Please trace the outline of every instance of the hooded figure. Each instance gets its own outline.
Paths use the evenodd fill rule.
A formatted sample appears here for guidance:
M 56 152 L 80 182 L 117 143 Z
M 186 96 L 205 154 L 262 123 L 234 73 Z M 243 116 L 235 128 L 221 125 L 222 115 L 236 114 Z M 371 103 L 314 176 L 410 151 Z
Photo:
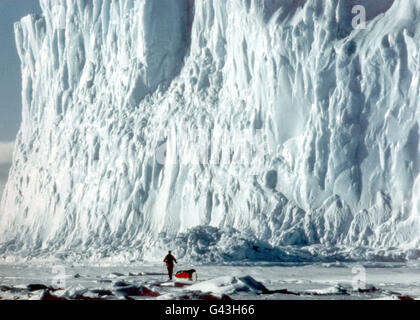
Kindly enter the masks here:
M 164 259 L 163 261 L 165 262 L 167 267 L 169 278 L 171 281 L 172 279 L 173 270 L 174 266 L 174 262 L 177 263 L 176 259 L 175 258 L 171 253 L 171 251 L 168 251 L 168 253 Z

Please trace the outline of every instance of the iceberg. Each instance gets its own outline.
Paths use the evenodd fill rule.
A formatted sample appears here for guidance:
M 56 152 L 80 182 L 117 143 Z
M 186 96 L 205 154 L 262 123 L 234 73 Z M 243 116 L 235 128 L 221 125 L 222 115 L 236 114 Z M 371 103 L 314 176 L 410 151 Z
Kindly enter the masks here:
M 419 151 L 420 5 L 416 0 L 353 1 L 337 0 L 158 0 L 40 0 L 43 15 L 30 15 L 15 24 L 16 43 L 22 66 L 22 122 L 16 141 L 12 166 L 0 207 L 0 252 L 2 256 L 18 255 L 32 257 L 62 254 L 100 257 L 118 254 L 127 259 L 146 257 L 161 239 L 170 239 L 204 227 L 202 234 L 217 234 L 218 239 L 239 232 L 275 249 L 283 246 L 304 247 L 313 246 L 332 247 L 412 250 L 420 246 L 420 155 Z M 366 10 L 366 22 L 361 28 L 354 28 L 356 4 Z M 194 242 L 186 244 L 204 250 L 206 238 L 182 236 Z M 420 255 L 410 250 L 413 259 Z

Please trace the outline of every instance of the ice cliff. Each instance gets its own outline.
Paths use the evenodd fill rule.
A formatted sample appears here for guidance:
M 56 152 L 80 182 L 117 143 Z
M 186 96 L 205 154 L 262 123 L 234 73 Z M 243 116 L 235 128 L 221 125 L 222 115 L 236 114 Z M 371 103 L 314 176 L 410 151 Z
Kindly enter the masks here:
M 22 124 L 17 137 L 12 170 L 1 202 L 0 225 L 0 252 L 5 256 L 16 254 L 27 256 L 78 253 L 90 256 L 121 254 L 127 257 L 153 257 L 151 247 L 165 249 L 173 244 L 191 246 L 204 253 L 209 243 L 225 245 L 238 233 L 275 248 L 286 246 L 354 247 L 411 249 L 420 246 L 420 158 L 419 151 L 420 3 L 416 0 L 135 0 L 39 0 L 44 14 L 27 16 L 15 25 L 16 42 L 22 65 Z M 355 5 L 364 5 L 367 20 L 365 28 L 353 28 Z

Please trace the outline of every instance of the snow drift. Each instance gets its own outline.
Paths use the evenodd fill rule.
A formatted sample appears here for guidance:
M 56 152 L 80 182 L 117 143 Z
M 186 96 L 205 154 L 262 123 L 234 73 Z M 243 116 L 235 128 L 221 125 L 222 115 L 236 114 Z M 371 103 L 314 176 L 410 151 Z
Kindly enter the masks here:
M 420 4 L 415 0 L 360 1 L 328 0 L 195 0 L 78 0 L 40 0 L 43 16 L 27 16 L 15 25 L 16 41 L 22 64 L 22 123 L 17 138 L 12 169 L 1 203 L 0 239 L 2 255 L 38 256 L 69 252 L 89 255 L 128 252 L 142 257 L 162 238 L 170 238 L 198 226 L 221 229 L 228 227 L 250 235 L 272 247 L 313 245 L 412 249 L 419 245 L 420 184 L 419 123 Z M 365 5 L 367 16 L 366 29 L 352 28 L 355 4 Z

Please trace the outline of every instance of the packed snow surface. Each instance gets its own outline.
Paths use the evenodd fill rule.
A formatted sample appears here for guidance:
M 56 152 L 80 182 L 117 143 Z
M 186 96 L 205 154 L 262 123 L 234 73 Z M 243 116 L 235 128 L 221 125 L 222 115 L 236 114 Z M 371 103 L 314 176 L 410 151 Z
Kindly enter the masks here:
M 144 264 L 134 263 L 129 266 L 99 264 L 94 266 L 80 265 L 66 265 L 51 263 L 0 265 L 0 299 L 41 300 L 130 300 L 134 299 L 145 300 L 261 300 L 306 299 L 357 300 L 380 299 L 411 300 L 420 298 L 420 280 L 418 264 L 396 263 L 375 263 L 360 265 L 337 262 L 329 264 L 305 264 L 298 266 L 285 263 L 257 263 L 232 266 L 210 265 L 194 265 L 198 275 L 198 281 L 191 281 L 183 279 L 168 280 L 168 276 L 164 271 L 161 264 Z M 182 264 L 177 270 L 190 269 L 192 265 Z M 364 281 L 357 282 L 359 278 Z
M 6 260 L 13 256 L 30 257 L 55 256 L 72 259 L 76 257 L 155 260 L 176 244 L 185 257 L 220 261 L 237 259 L 274 260 L 299 255 L 296 248 L 302 249 L 303 255 L 326 256 L 348 253 L 348 248 L 359 248 L 351 254 L 369 257 L 366 248 L 374 250 L 373 257 L 389 255 L 390 249 L 404 252 L 397 259 L 418 258 L 420 241 L 420 156 L 419 152 L 420 2 L 416 0 L 228 0 L 91 0 L 39 0 L 44 14 L 27 16 L 15 25 L 16 41 L 22 65 L 22 124 L 17 137 L 12 168 L 1 203 L 0 224 L 0 253 Z M 353 28 L 356 4 L 364 5 L 367 20 L 365 28 Z

